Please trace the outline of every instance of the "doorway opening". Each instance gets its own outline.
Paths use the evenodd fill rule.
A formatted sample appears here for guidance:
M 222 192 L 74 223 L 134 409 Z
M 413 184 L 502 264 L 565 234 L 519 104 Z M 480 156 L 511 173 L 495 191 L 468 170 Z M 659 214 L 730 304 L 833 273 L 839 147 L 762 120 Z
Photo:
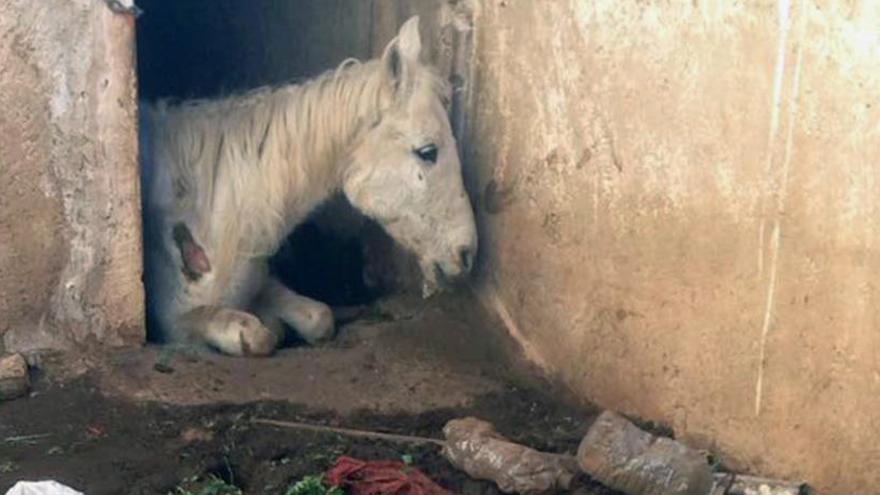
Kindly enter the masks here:
M 308 79 L 336 66 L 345 58 L 370 59 L 374 51 L 373 2 L 312 0 L 285 2 L 262 0 L 247 2 L 232 0 L 193 0 L 185 2 L 168 2 L 160 0 L 140 0 L 139 5 L 144 11 L 137 24 L 138 85 L 141 101 L 151 102 L 161 99 L 182 100 L 220 97 L 269 85 L 273 86 Z M 332 199 L 292 232 L 271 260 L 271 269 L 285 284 L 298 293 L 334 306 L 364 305 L 392 292 L 418 288 L 419 276 L 414 264 L 378 226 L 358 213 L 340 196 Z

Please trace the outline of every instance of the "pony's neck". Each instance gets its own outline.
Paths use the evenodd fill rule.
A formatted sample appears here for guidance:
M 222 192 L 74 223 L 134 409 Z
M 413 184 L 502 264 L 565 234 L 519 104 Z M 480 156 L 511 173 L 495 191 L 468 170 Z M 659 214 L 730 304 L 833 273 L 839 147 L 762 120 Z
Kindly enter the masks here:
M 304 181 L 291 181 L 291 199 L 295 202 L 297 197 L 302 197 L 304 186 L 316 193 L 322 193 L 322 198 L 315 198 L 319 202 L 340 190 L 348 163 L 347 156 L 352 146 L 366 129 L 379 120 L 386 102 L 380 65 L 376 60 L 364 63 L 344 64 L 339 68 L 301 85 L 292 85 L 278 91 L 284 100 L 282 119 L 285 123 L 296 122 L 297 132 L 284 133 L 290 141 L 285 147 L 290 153 L 284 165 L 298 169 Z
M 192 191 L 183 209 L 195 209 L 193 225 L 202 239 L 211 239 L 219 252 L 216 257 L 227 260 L 241 253 L 251 256 L 272 254 L 283 238 L 317 206 L 341 188 L 350 149 L 364 131 L 379 120 L 388 100 L 379 61 L 348 64 L 302 84 L 260 89 L 247 94 L 214 101 L 192 101 L 171 110 L 164 106 L 158 110 L 165 120 L 164 153 L 169 156 L 156 158 L 171 164 L 169 175 Z
M 249 110 L 255 114 L 270 114 L 269 120 L 249 132 L 260 142 L 250 146 L 261 166 L 251 172 L 252 187 L 245 187 L 246 194 L 261 193 L 258 198 L 235 194 L 236 211 L 251 211 L 251 220 L 245 220 L 245 252 L 273 252 L 286 235 L 314 209 L 341 189 L 350 150 L 361 134 L 380 118 L 387 101 L 379 61 L 348 63 L 305 83 L 289 85 L 272 90 L 268 97 L 253 96 L 258 100 Z

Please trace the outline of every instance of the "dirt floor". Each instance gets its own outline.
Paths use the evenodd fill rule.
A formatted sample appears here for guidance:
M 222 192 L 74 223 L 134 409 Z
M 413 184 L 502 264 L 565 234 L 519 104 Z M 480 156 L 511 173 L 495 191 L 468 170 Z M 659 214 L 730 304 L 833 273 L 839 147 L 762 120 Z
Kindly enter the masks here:
M 90 494 L 225 493 L 205 485 L 213 476 L 250 494 L 280 494 L 301 477 L 323 473 L 341 454 L 367 459 L 407 459 L 451 492 L 465 494 L 498 493 L 492 483 L 471 480 L 446 462 L 435 446 L 413 446 L 255 424 L 255 418 L 299 421 L 439 438 L 446 420 L 471 415 L 491 421 L 508 437 L 543 450 L 573 453 L 595 414 L 589 408 L 561 403 L 550 385 L 517 360 L 514 345 L 485 327 L 495 324 L 461 296 L 446 296 L 427 302 L 396 299 L 375 305 L 341 328 L 337 339 L 318 347 L 291 347 L 268 359 L 236 359 L 213 355 L 193 355 L 152 347 L 59 362 L 59 356 L 44 356 L 36 371 L 34 392 L 27 398 L 0 404 L 0 494 L 20 479 L 54 479 Z M 577 480 L 573 493 L 612 494 L 586 479 Z

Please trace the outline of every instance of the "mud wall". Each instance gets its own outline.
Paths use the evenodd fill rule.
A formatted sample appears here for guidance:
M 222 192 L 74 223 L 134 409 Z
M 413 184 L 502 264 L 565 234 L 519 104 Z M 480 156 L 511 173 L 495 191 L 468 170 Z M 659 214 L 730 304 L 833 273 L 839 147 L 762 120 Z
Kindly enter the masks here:
M 140 280 L 141 258 L 132 39 L 134 26 L 125 16 L 112 13 L 104 2 L 93 0 L 11 0 L 0 3 L 0 121 L 0 346 L 12 350 L 69 347 L 92 339 L 114 345 L 140 342 L 143 337 L 143 298 Z
M 576 393 L 601 405 L 672 426 L 680 437 L 721 454 L 724 462 L 741 469 L 809 480 L 825 494 L 869 493 L 880 483 L 880 331 L 880 293 L 875 278 L 880 269 L 880 197 L 877 190 L 880 173 L 880 7 L 873 2 L 829 1 L 716 2 L 540 1 L 474 1 L 474 51 L 464 146 L 481 229 L 480 298 L 503 317 L 530 357 L 566 382 Z

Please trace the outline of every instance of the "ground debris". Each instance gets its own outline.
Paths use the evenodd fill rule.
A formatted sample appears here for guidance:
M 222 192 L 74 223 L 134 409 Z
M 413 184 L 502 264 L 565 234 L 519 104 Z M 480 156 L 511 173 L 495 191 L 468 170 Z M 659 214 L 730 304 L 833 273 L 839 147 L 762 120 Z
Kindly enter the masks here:
M 450 492 L 438 485 L 418 469 L 399 461 L 366 461 L 345 456 L 341 456 L 326 474 L 326 480 L 331 486 L 348 488 L 353 495 L 383 495 L 387 494 L 404 495 L 452 495 Z
M 297 429 L 327 433 L 331 433 L 355 437 L 367 438 L 375 440 L 381 440 L 393 442 L 419 444 L 435 444 L 441 447 L 445 445 L 443 441 L 431 438 L 408 435 L 404 435 L 371 431 L 348 428 L 319 425 L 293 421 L 286 421 L 258 418 L 252 420 L 253 423 L 286 428 Z
M 180 438 L 185 445 L 187 445 L 198 442 L 208 442 L 214 439 L 213 431 L 207 429 L 196 427 L 188 427 L 182 431 Z
M 576 467 L 569 457 L 545 453 L 512 442 L 500 435 L 490 423 L 471 417 L 451 421 L 443 428 L 447 440 L 442 454 L 455 466 L 474 478 L 495 481 L 501 491 L 508 493 L 531 494 L 551 493 L 557 490 L 568 490 L 576 474 Z
M 84 494 L 69 487 L 52 480 L 45 480 L 36 482 L 24 481 L 20 481 L 9 490 L 5 495 L 82 495 Z
M 809 487 L 804 483 L 752 476 L 727 473 L 716 473 L 715 478 L 715 485 L 710 495 L 806 495 L 809 491 Z

